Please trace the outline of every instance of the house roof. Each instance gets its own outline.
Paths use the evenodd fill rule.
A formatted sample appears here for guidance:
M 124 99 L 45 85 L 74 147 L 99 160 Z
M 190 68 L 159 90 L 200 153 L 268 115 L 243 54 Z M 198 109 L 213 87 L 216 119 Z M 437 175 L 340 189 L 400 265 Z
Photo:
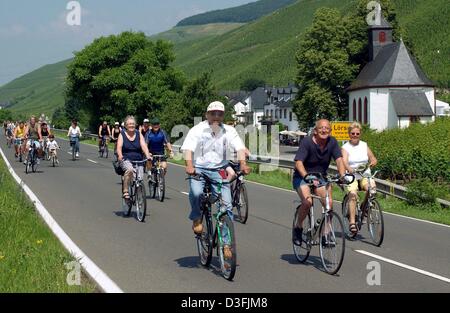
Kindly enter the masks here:
M 251 92 L 250 96 L 252 100 L 252 110 L 256 110 L 257 109 L 262 110 L 264 109 L 264 105 L 268 102 L 268 97 L 266 92 L 264 88 L 263 87 L 259 87 L 257 88 Z
M 225 96 L 231 100 L 236 100 L 237 102 L 241 102 L 243 103 L 247 97 L 248 97 L 249 93 L 245 91 L 240 90 L 238 91 L 220 91 L 219 94 L 221 96 Z
M 398 116 L 433 116 L 434 114 L 430 106 L 430 104 L 424 92 L 415 90 L 390 90 L 390 96 L 395 110 Z
M 428 78 L 408 51 L 402 40 L 401 42 L 387 45 L 382 48 L 374 60 L 366 65 L 355 80 L 346 91 L 376 87 L 403 86 L 434 86 L 433 82 Z

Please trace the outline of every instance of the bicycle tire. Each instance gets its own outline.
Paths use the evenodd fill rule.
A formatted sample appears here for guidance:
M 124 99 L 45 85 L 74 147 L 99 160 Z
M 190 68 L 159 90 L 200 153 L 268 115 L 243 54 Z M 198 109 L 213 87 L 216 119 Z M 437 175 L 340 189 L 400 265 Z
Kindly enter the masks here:
M 372 199 L 372 206 L 368 208 L 367 213 L 367 221 L 368 231 L 374 245 L 379 247 L 382 243 L 384 238 L 384 220 L 382 210 L 380 205 L 376 199 Z M 380 225 L 378 231 L 374 229 L 373 224 Z M 379 236 L 374 236 L 376 232 Z M 380 213 L 374 213 L 378 211 Z
M 201 235 L 196 235 L 197 248 L 201 264 L 207 268 L 210 264 L 212 259 L 213 245 L 213 233 L 211 217 L 209 215 L 205 215 L 203 210 L 201 219 L 202 219 L 203 230 Z
M 328 274 L 333 275 L 338 272 L 344 260 L 345 248 L 345 233 L 342 221 L 338 214 L 333 211 L 327 213 L 321 222 L 319 230 L 319 247 L 322 264 L 324 269 Z M 330 222 L 331 230 L 327 229 L 328 220 Z M 331 257 L 327 257 L 329 253 Z
M 75 149 L 76 151 L 75 144 L 76 143 L 73 143 L 72 146 L 72 160 L 74 161 L 76 160 L 76 156 Z
M 27 175 L 30 171 L 31 170 L 30 166 L 31 162 L 30 164 L 30 157 L 31 159 L 30 153 L 29 153 L 26 159 L 26 166 L 25 171 Z
M 311 215 L 309 211 L 303 225 L 307 227 L 303 227 L 302 240 L 300 247 L 293 242 L 292 243 L 293 247 L 293 251 L 296 258 L 300 263 L 304 263 L 308 258 L 310 254 L 311 249 L 311 245 L 309 241 L 311 236 L 308 236 L 308 229 L 312 230 Z M 299 211 L 301 205 L 298 205 L 295 211 L 293 222 L 292 233 L 297 224 L 297 220 Z
M 222 225 L 226 225 L 226 228 L 222 226 L 222 230 L 217 232 L 216 236 L 219 236 L 219 233 L 222 234 L 222 231 L 226 231 L 230 239 L 229 243 L 232 253 L 231 259 L 225 259 L 223 251 L 225 245 L 223 241 L 217 238 L 218 246 L 218 252 L 219 260 L 221 267 L 222 276 L 227 280 L 232 281 L 235 275 L 236 271 L 237 261 L 236 240 L 236 236 L 234 230 L 234 225 L 232 221 L 228 215 L 224 215 L 222 218 Z
M 161 170 L 157 175 L 158 179 L 157 184 L 158 196 L 158 200 L 161 202 L 163 202 L 165 197 L 165 176 L 164 171 L 162 168 Z
M 239 196 L 237 205 L 238 217 L 238 221 L 243 224 L 247 224 L 246 223 L 248 219 L 248 208 L 249 210 L 248 197 L 247 190 L 245 184 L 240 184 Z
M 143 222 L 145 221 L 147 209 L 145 186 L 146 185 L 142 184 L 137 187 L 135 187 L 135 199 L 136 217 L 138 221 Z M 142 203 L 139 202 L 143 201 L 142 202 Z
M 125 217 L 129 217 L 131 214 L 132 205 L 131 198 L 127 201 L 126 200 L 123 196 L 123 193 L 122 195 L 122 206 L 123 214 Z M 121 192 L 123 189 L 123 175 L 122 178 L 122 185 Z M 129 186 L 128 190 L 131 197 L 130 189 L 132 189 Z
M 105 158 L 108 158 L 109 154 L 108 146 L 106 144 L 105 149 L 105 154 L 106 154 Z
M 52 166 L 55 167 L 55 157 L 54 156 L 50 158 L 52 158 Z
M 149 197 L 151 198 L 155 198 L 156 196 L 156 190 L 157 186 L 154 172 L 152 171 L 148 182 L 149 190 Z

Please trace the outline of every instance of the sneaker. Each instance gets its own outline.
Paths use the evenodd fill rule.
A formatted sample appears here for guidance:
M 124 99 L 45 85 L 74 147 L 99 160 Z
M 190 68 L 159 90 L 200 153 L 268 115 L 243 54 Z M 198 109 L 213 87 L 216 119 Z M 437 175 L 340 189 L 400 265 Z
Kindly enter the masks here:
M 226 259 L 230 259 L 232 258 L 232 254 L 231 247 L 227 245 L 225 245 L 223 249 L 224 257 Z
M 76 155 L 77 159 L 79 157 L 79 153 L 77 151 Z
M 333 238 L 331 237 L 327 238 L 329 239 L 327 240 L 326 236 L 322 236 L 322 240 L 321 241 L 322 247 L 334 247 L 336 244 Z
M 202 220 L 200 219 L 193 221 L 193 225 L 192 228 L 193 230 L 196 235 L 201 235 L 203 230 Z
M 295 245 L 300 246 L 301 246 L 302 242 L 302 238 L 303 228 L 301 228 L 295 227 L 292 232 L 292 240 Z

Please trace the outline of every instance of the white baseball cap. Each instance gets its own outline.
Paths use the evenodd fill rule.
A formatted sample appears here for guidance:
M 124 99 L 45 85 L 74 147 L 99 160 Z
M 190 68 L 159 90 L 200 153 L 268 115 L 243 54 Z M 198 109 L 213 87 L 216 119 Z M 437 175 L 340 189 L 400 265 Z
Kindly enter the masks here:
M 149 123 L 149 119 L 144 119 L 143 123 L 144 122 L 145 123 Z
M 210 103 L 207 109 L 207 112 L 214 111 L 225 111 L 225 108 L 223 103 L 219 101 L 215 101 L 211 103 Z
M 113 124 L 119 126 L 120 125 L 119 122 L 115 122 L 115 124 Z

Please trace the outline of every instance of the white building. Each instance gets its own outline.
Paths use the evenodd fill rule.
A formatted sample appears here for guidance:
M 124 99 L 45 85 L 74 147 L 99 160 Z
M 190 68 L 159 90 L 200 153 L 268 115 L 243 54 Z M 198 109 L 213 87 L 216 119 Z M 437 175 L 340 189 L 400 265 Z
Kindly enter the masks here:
M 449 103 L 444 102 L 439 100 L 436 100 L 436 116 L 450 116 L 450 107 Z
M 349 95 L 349 120 L 369 124 L 371 128 L 382 131 L 387 128 L 406 127 L 412 122 L 419 122 L 423 123 L 435 120 L 436 106 L 434 85 L 425 75 L 402 41 L 398 42 L 392 42 L 392 26 L 382 18 L 381 25 L 369 27 L 369 49 L 370 61 L 362 70 L 356 79 L 347 90 Z

